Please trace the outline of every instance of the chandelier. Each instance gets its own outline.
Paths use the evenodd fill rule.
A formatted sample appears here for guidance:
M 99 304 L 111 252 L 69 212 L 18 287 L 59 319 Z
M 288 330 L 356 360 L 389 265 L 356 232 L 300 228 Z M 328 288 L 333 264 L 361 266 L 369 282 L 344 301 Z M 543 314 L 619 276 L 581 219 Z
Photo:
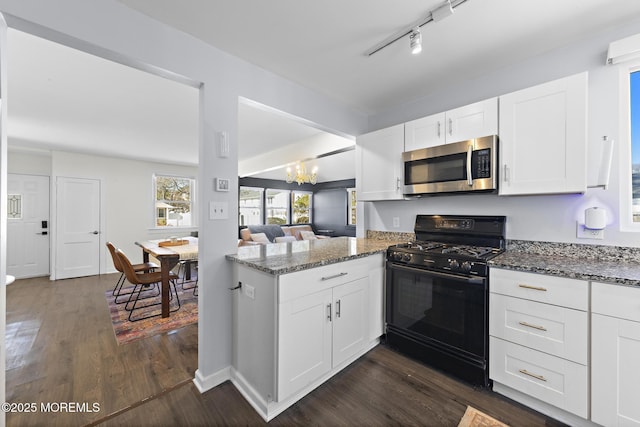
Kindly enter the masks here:
M 296 166 L 295 176 L 292 172 L 291 168 L 287 168 L 287 172 L 286 181 L 288 183 L 297 182 L 299 186 L 304 183 L 309 183 L 315 185 L 317 181 L 317 165 L 313 168 L 310 174 L 306 171 L 304 164 L 305 163 L 301 163 Z

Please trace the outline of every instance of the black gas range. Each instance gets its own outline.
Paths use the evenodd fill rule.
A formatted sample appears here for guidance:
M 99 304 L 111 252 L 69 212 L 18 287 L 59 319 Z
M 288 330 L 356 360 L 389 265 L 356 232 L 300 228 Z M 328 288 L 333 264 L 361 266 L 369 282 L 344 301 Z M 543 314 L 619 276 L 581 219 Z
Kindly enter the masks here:
M 475 385 L 488 386 L 488 261 L 504 251 L 506 216 L 417 215 L 415 229 L 416 241 L 390 246 L 387 251 L 386 276 L 387 301 L 386 306 L 386 341 L 389 346 L 469 382 Z
M 487 261 L 502 252 L 502 248 L 485 247 L 465 245 L 447 244 L 439 242 L 415 241 L 392 246 L 388 250 L 388 259 L 396 263 L 418 267 L 422 267 L 435 270 L 482 276 L 487 276 Z

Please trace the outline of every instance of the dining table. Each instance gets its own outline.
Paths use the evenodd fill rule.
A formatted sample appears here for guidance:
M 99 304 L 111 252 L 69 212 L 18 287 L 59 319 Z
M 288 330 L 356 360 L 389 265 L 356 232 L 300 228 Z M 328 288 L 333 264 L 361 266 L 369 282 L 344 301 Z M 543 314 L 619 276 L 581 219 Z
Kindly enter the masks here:
M 159 262 L 161 271 L 161 317 L 165 318 L 170 316 L 170 311 L 169 296 L 170 292 L 169 283 L 171 270 L 181 261 L 196 261 L 198 257 L 198 237 L 180 237 L 182 238 L 141 241 L 136 241 L 135 244 L 141 248 L 143 253 L 143 262 L 149 262 L 151 256 Z

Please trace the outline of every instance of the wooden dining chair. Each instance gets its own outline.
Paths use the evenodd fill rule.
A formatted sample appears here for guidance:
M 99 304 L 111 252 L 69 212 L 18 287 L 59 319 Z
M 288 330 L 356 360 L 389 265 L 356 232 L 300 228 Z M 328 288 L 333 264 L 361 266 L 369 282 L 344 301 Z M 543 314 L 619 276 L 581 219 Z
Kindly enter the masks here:
M 137 318 L 133 318 L 135 311 L 162 304 L 162 297 L 157 298 L 156 302 L 145 304 L 138 306 L 139 302 L 145 298 L 141 297 L 145 285 L 158 285 L 162 280 L 162 275 L 161 271 L 157 271 L 142 273 L 136 273 L 130 261 L 124 253 L 120 249 L 116 249 L 116 254 L 120 262 L 127 280 L 132 283 L 134 287 L 124 308 L 129 312 L 128 321 L 137 321 L 161 315 L 161 311 L 153 314 L 146 314 Z M 169 292 L 171 301 L 174 293 L 177 302 L 177 306 L 169 312 L 176 312 L 180 307 L 180 301 L 176 287 L 176 280 L 178 277 L 175 273 L 170 273 Z M 171 290 L 171 285 L 173 285 L 173 293 Z
M 116 298 L 114 300 L 116 304 L 120 304 L 126 302 L 129 296 L 133 290 L 123 291 L 123 286 L 126 280 L 126 278 L 120 262 L 119 258 L 116 254 L 116 249 L 112 242 L 107 242 L 106 245 L 111 255 L 114 266 L 121 274 L 111 294 Z M 160 269 L 158 265 L 152 262 L 144 262 L 146 263 L 135 264 L 131 265 L 136 273 L 148 273 Z M 123 296 L 124 300 L 118 300 L 119 296 Z M 158 289 L 158 296 L 159 294 L 159 287 Z

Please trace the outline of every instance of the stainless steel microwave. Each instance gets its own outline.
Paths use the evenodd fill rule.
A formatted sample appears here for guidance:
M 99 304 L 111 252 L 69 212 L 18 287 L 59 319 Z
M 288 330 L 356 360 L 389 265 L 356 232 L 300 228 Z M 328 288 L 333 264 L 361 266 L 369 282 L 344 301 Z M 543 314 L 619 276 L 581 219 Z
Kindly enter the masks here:
M 410 196 L 429 194 L 484 191 L 489 192 L 497 190 L 498 180 L 497 174 L 498 144 L 498 139 L 496 135 L 483 137 L 411 151 L 403 153 L 404 171 L 404 194 Z

